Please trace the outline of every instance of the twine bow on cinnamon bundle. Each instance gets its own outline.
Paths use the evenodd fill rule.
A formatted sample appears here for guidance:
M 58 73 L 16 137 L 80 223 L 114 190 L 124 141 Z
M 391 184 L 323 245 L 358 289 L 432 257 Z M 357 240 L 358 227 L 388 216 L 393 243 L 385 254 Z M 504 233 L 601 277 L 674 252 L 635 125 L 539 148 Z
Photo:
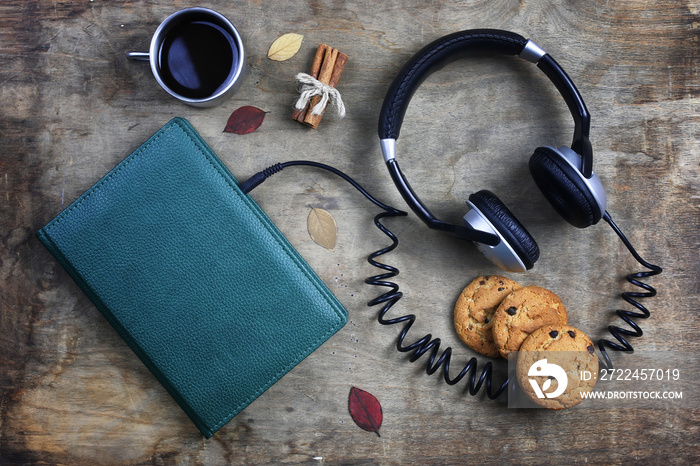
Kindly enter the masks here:
M 296 80 L 302 84 L 300 96 L 295 105 L 292 119 L 316 129 L 329 103 L 333 103 L 341 119 L 345 114 L 345 108 L 339 91 L 335 88 L 348 58 L 348 56 L 325 44 L 321 44 L 318 48 L 309 74 L 302 73 L 296 74 Z

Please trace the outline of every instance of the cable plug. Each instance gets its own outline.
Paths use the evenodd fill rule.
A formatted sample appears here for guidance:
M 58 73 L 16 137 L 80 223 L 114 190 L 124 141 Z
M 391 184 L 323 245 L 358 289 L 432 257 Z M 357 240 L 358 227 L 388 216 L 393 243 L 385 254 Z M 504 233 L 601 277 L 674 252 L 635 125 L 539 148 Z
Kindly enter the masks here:
M 244 194 L 247 194 L 271 176 L 279 172 L 284 168 L 282 164 L 277 163 L 255 174 L 245 181 L 240 183 L 239 187 Z

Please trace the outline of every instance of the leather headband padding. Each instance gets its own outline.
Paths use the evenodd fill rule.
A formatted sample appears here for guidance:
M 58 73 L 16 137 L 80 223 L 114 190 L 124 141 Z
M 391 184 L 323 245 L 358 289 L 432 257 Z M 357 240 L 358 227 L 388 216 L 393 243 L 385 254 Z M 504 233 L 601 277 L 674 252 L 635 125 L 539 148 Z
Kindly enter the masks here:
M 491 29 L 476 29 L 462 31 L 445 36 L 429 44 L 411 58 L 405 65 L 393 81 L 388 91 L 381 109 L 378 129 L 380 139 L 398 138 L 402 122 L 412 96 L 421 83 L 433 72 L 443 67 L 449 63 L 470 53 L 477 52 L 485 52 L 494 54 L 517 55 L 521 53 L 527 42 L 525 38 L 513 32 Z

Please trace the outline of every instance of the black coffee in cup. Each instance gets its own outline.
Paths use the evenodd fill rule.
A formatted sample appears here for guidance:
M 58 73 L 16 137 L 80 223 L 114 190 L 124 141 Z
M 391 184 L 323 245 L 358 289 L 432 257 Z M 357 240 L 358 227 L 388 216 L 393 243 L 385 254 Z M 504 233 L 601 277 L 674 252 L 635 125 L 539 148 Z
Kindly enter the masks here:
M 126 54 L 129 59 L 149 61 L 154 76 L 163 89 L 179 100 L 192 106 L 205 107 L 216 105 L 232 95 L 239 88 L 244 67 L 245 55 L 241 38 L 238 32 L 231 22 L 218 12 L 200 7 L 194 7 L 175 12 L 163 21 L 156 30 L 151 40 L 149 52 L 130 52 Z
M 214 95 L 225 85 L 235 69 L 238 61 L 238 50 L 233 36 L 225 29 L 210 21 L 200 20 L 178 24 L 169 31 L 162 42 L 158 58 L 158 64 L 163 82 L 175 92 L 187 98 L 198 99 Z

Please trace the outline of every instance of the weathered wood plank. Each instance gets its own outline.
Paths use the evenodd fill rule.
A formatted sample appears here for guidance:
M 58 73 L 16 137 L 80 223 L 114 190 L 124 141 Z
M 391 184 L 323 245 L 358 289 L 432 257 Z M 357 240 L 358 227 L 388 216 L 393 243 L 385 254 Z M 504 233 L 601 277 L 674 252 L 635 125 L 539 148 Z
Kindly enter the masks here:
M 666 268 L 664 274 L 649 280 L 660 292 L 649 304 L 653 316 L 642 324 L 645 336 L 633 343 L 638 351 L 668 350 L 698 370 L 698 214 L 700 13 L 695 2 L 670 0 L 560 2 L 528 1 L 401 2 L 331 1 L 283 2 L 210 1 L 206 4 L 228 16 L 245 36 L 249 71 L 240 92 L 224 105 L 204 110 L 182 106 L 158 88 L 147 65 L 127 61 L 124 52 L 144 49 L 160 20 L 184 5 L 130 0 L 116 2 L 88 1 L 6 0 L 0 7 L 0 243 L 0 463 L 279 463 L 284 462 L 471 463 L 650 462 L 697 463 L 699 409 L 578 409 L 562 412 L 520 411 L 464 394 L 464 385 L 449 387 L 436 376 L 426 377 L 422 360 L 412 365 L 393 348 L 398 329 L 380 326 L 366 303 L 381 291 L 362 282 L 375 271 L 366 262 L 367 254 L 387 243 L 371 224 L 376 210 L 341 182 L 324 173 L 290 168 L 252 193 L 255 198 L 350 311 L 349 324 L 207 442 L 33 235 L 36 231 L 173 116 L 186 116 L 241 180 L 268 165 L 290 159 L 313 159 L 344 169 L 383 201 L 404 207 L 382 163 L 375 134 L 380 104 L 392 78 L 407 58 L 431 40 L 460 29 L 492 27 L 514 30 L 534 39 L 554 56 L 576 82 L 591 112 L 595 167 L 608 191 L 609 210 L 645 258 Z M 469 193 L 486 188 L 495 191 L 537 238 L 543 254 L 533 272 L 515 279 L 555 290 L 569 307 L 572 322 L 595 338 L 605 337 L 607 324 L 620 324 L 612 311 L 625 306 L 617 296 L 625 274 L 639 269 L 604 225 L 578 231 L 563 223 L 545 202 L 527 173 L 527 158 L 538 145 L 570 143 L 571 124 L 566 109 L 549 83 L 531 65 L 510 60 L 457 61 L 429 78 L 412 99 L 399 142 L 401 165 L 413 186 L 439 217 L 458 221 Z M 419 318 L 409 340 L 430 332 L 455 349 L 455 363 L 472 357 L 452 330 L 451 309 L 462 287 L 478 274 L 497 272 L 470 245 L 428 230 L 414 217 L 389 221 L 401 238 L 401 247 L 386 259 L 403 271 L 398 280 L 405 295 L 394 313 L 413 312 Z M 350 56 L 339 85 L 349 112 L 343 121 L 328 112 L 316 132 L 289 119 L 297 92 L 294 74 L 307 71 L 319 43 L 329 44 Z M 371 391 L 384 404 L 381 439 L 356 427 L 345 410 L 352 385 Z M 338 223 L 338 244 L 332 253 L 312 243 L 305 228 L 309 205 L 329 210 Z M 221 133 L 229 114 L 241 105 L 255 105 L 269 112 L 258 131 L 242 136 Z M 271 42 L 286 31 L 305 34 L 301 52 L 288 62 L 274 62 L 264 57 Z

